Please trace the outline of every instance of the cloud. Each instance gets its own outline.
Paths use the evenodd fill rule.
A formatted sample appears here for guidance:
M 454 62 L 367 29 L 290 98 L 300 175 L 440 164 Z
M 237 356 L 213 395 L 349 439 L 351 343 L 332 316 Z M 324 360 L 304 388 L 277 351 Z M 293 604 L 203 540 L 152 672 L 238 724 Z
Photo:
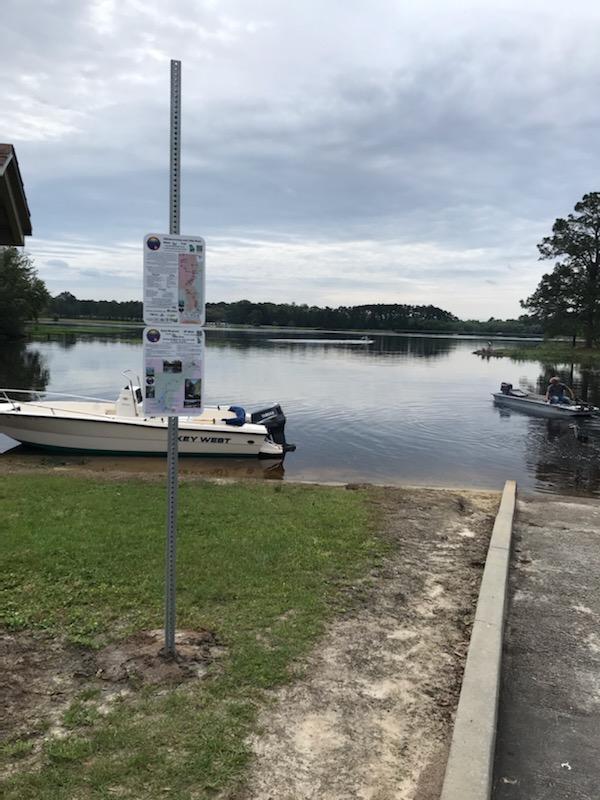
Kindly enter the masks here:
M 69 269 L 54 267 L 53 284 L 68 289 L 76 275 L 96 297 L 141 294 L 141 238 L 145 232 L 167 228 L 169 58 L 183 60 L 182 231 L 206 236 L 209 248 L 209 283 L 225 300 L 242 296 L 302 302 L 433 302 L 467 316 L 516 315 L 519 298 L 529 295 L 548 265 L 539 265 L 535 245 L 587 190 L 600 165 L 596 142 L 600 109 L 595 101 L 600 72 L 595 53 L 600 7 L 590 1 L 567 7 L 556 0 L 483 4 L 474 0 L 423 0 L 419 5 L 378 0 L 368 8 L 332 0 L 325 10 L 313 0 L 302 3 L 178 0 L 167 7 L 155 0 L 61 0 L 59 15 L 56 3 L 9 0 L 3 6 L 5 33 L 0 61 L 0 89 L 5 135 L 16 144 L 31 208 L 35 236 L 30 247 L 38 259 L 63 260 Z M 37 262 L 42 275 L 50 274 L 53 265 Z
M 512 276 L 504 261 L 505 253 L 500 250 L 493 254 L 483 249 L 449 248 L 427 243 L 412 244 L 397 240 L 359 239 L 340 241 L 336 239 L 309 239 L 287 235 L 278 240 L 257 235 L 251 239 L 214 236 L 207 247 L 207 301 L 247 299 L 254 301 L 290 302 L 290 286 L 294 287 L 293 298 L 296 302 L 331 306 L 380 302 L 425 304 L 434 303 L 462 316 L 472 316 L 473 303 L 481 304 L 489 293 L 490 275 L 496 287 L 494 293 L 501 303 L 516 290 L 523 297 L 528 291 L 527 275 Z M 42 277 L 53 291 L 62 291 L 76 284 L 94 298 L 140 299 L 142 274 L 142 249 L 141 242 L 124 242 L 99 246 L 84 240 L 41 242 L 38 249 L 32 249 Z M 55 258 L 56 253 L 67 253 L 68 261 Z M 518 254 L 514 254 L 514 263 L 518 264 Z

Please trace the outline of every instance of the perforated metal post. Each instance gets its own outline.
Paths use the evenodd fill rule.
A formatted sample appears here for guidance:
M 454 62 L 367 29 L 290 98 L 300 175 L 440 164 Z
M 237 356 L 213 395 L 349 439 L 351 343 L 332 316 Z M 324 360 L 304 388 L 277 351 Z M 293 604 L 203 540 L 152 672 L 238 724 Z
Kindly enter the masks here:
M 165 568 L 165 656 L 172 658 L 176 656 L 175 638 L 176 622 L 176 554 L 177 520 L 178 466 L 178 416 L 168 417 L 167 477 L 168 484 L 166 549 Z M 171 91 L 170 104 L 171 110 L 170 133 L 170 234 L 180 234 L 180 121 L 181 99 L 181 61 L 171 60 Z
M 171 60 L 171 96 L 170 151 L 170 234 L 180 234 L 180 127 L 181 105 L 181 61 Z

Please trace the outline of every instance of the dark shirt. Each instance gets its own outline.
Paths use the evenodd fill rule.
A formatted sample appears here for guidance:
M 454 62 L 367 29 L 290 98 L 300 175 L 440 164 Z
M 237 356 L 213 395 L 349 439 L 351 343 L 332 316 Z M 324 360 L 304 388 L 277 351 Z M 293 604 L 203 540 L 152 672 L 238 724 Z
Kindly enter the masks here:
M 548 386 L 547 393 L 549 397 L 554 397 L 563 398 L 567 389 L 566 385 L 562 383 L 553 383 Z

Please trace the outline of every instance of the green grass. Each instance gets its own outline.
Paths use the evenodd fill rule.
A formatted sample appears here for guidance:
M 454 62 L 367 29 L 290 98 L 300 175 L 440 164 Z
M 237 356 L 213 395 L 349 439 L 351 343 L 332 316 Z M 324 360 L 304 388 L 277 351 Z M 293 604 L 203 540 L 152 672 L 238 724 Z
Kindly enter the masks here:
M 115 334 L 131 336 L 138 336 L 143 329 L 144 325 L 140 322 L 138 326 L 126 325 L 119 325 L 119 323 L 95 324 L 87 324 L 83 322 L 63 323 L 29 323 L 26 329 L 27 333 L 32 336 L 37 336 L 51 334 L 59 335 L 72 334 L 91 334 L 102 335 Z
M 559 364 L 579 363 L 585 366 L 589 366 L 600 363 L 600 348 L 586 348 L 578 346 L 574 348 L 567 342 L 545 342 L 536 346 L 503 348 L 502 352 L 507 356 L 515 360 L 538 360 L 546 363 Z
M 0 745 L 0 757 L 9 760 L 21 759 L 31 754 L 34 746 L 34 742 L 20 739 L 14 739 L 16 740 L 6 742 Z
M 130 798 L 163 796 L 163 787 L 171 787 L 166 797 L 207 798 L 238 783 L 249 758 L 245 741 L 268 690 L 290 679 L 299 660 L 323 630 L 324 622 L 349 601 L 344 589 L 381 557 L 385 546 L 375 535 L 374 511 L 366 491 L 256 484 L 227 485 L 183 484 L 179 491 L 178 587 L 178 627 L 214 629 L 228 653 L 208 679 L 165 692 L 145 688 L 116 703 L 109 716 L 100 716 L 95 709 L 93 690 L 85 689 L 64 713 L 63 724 L 70 734 L 44 744 L 41 770 L 24 771 L 6 781 L 3 797 L 9 800 L 113 797 L 117 791 Z M 95 484 L 78 478 L 7 476 L 0 486 L 1 572 L 0 623 L 12 629 L 44 629 L 93 648 L 141 629 L 162 627 L 165 488 L 139 482 Z M 1 756 L 2 761 L 20 759 L 31 745 L 25 741 Z

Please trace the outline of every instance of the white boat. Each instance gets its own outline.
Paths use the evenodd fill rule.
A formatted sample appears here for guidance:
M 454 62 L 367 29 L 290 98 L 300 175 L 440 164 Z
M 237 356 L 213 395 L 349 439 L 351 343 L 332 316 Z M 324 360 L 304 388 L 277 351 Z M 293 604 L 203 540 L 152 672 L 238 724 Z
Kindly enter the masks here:
M 166 455 L 168 418 L 143 416 L 141 388 L 128 379 L 128 383 L 121 391 L 116 402 L 97 398 L 46 392 L 40 393 L 0 388 L 0 432 L 27 446 L 52 450 L 110 455 Z M 201 416 L 179 417 L 179 455 L 190 456 L 282 458 L 286 452 L 296 448 L 285 441 L 285 417 L 279 404 L 249 414 L 240 407 L 206 407 Z M 36 399 L 15 400 L 14 395 L 28 397 L 34 395 Z M 71 399 L 46 399 L 50 397 Z
M 586 403 L 579 402 L 568 404 L 549 404 L 542 395 L 526 392 L 520 389 L 513 389 L 511 384 L 503 383 L 500 391 L 493 394 L 494 402 L 498 405 L 517 409 L 524 412 L 538 416 L 567 419 L 572 418 L 590 417 L 598 413 L 599 409 Z

